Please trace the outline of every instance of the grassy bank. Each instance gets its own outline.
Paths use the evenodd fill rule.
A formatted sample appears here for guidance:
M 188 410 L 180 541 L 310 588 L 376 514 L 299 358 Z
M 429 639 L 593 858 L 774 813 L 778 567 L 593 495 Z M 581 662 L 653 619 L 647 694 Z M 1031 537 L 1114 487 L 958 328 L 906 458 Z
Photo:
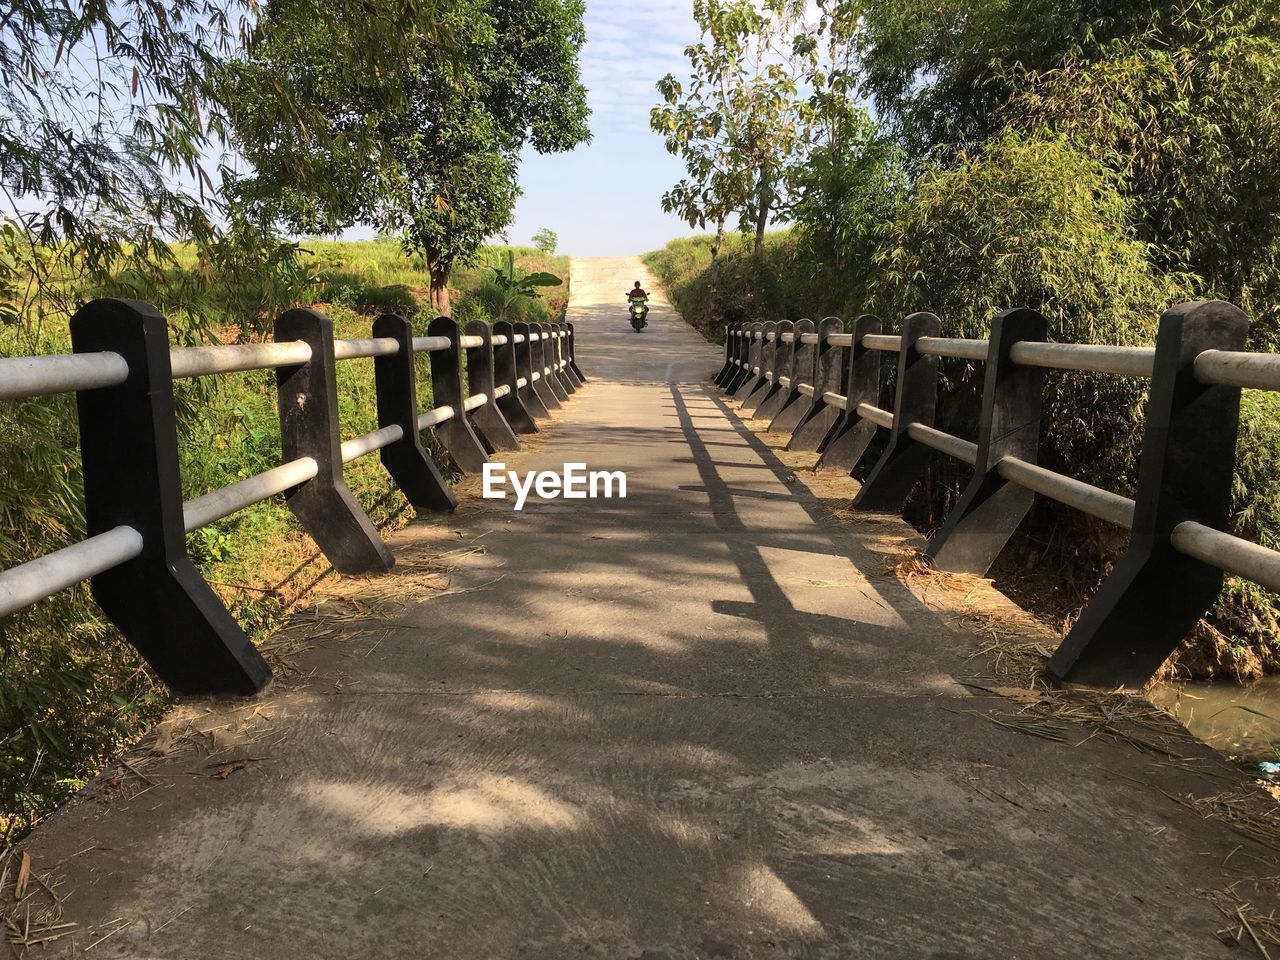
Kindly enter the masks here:
M 882 267 L 860 265 L 857 283 L 842 283 L 813 256 L 797 232 L 781 231 L 767 235 L 763 256 L 756 258 L 747 237 L 729 236 L 713 273 L 711 266 L 712 237 L 679 238 L 644 259 L 684 317 L 713 341 L 722 342 L 722 325 L 731 321 L 795 320 L 839 316 L 847 322 L 864 311 L 883 317 L 890 330 L 910 310 L 931 310 L 941 316 L 944 336 L 984 337 L 995 311 L 1016 304 L 1013 284 L 1004 304 L 979 282 L 959 283 L 929 299 L 901 295 L 899 284 Z M 1112 527 L 1041 499 L 991 572 L 1000 587 L 1058 629 L 1067 630 L 1122 551 L 1127 539 Z M 1131 497 L 1136 479 L 1137 438 L 1142 430 L 1143 385 L 1112 377 L 1052 372 L 1047 381 L 1041 461 L 1047 467 Z M 1280 670 L 1280 598 L 1242 581 L 1231 579 L 1222 599 L 1170 662 L 1167 670 L 1188 676 L 1245 679 Z M 1235 489 L 1235 533 L 1270 547 L 1280 547 L 1280 395 L 1245 390 Z M 1050 320 L 1050 339 L 1069 342 L 1151 343 L 1159 311 L 1181 295 L 1179 289 L 1152 285 L 1133 298 L 1147 305 L 1103 314 L 1042 301 L 1040 308 Z M 981 365 L 944 360 L 937 426 L 962 437 L 975 437 L 982 378 Z M 909 502 L 906 516 L 926 534 L 941 524 L 969 473 L 945 461 L 936 465 Z M 891 408 L 894 364 L 885 362 L 881 405 Z M 1104 283 L 1097 284 L 1104 296 L 1112 296 Z
M 0 842 L 23 830 L 61 802 L 124 745 L 139 737 L 170 702 L 167 693 L 98 611 L 83 584 L 0 621 Z M 151 274 L 118 277 L 108 289 L 78 289 L 71 278 L 49 301 L 28 305 L 28 323 L 0 330 L 0 355 L 67 352 L 67 305 L 99 295 L 127 295 L 153 301 L 167 314 L 175 345 L 268 338 L 272 314 L 264 305 L 293 302 L 318 307 L 332 317 L 337 337 L 368 337 L 373 317 L 391 309 L 426 327 L 429 277 L 422 261 L 406 256 L 394 239 L 366 242 L 304 242 L 298 267 L 253 274 L 256 286 L 223 284 L 185 251 Z M 84 534 L 74 397 L 66 396 L 0 403 L 0 570 L 78 541 Z M 331 571 L 278 497 L 240 512 L 188 536 L 188 551 L 245 629 L 261 639 Z M 280 448 L 273 373 L 255 372 L 175 382 L 184 496 L 190 498 L 277 465 Z M 349 464 L 346 479 L 376 524 L 388 529 L 407 521 L 410 511 L 374 456 Z M 489 266 L 504 257 L 506 248 L 490 248 L 477 262 L 454 273 L 452 314 L 460 320 L 491 317 L 502 300 Z M 377 427 L 371 360 L 357 360 L 338 365 L 343 440 Z M 518 269 L 553 272 L 567 280 L 540 301 L 521 300 L 508 310 L 508 319 L 551 320 L 562 314 L 568 295 L 568 259 L 514 247 Z M 420 357 L 420 403 L 431 406 L 430 370 Z M 287 289 L 264 289 L 273 282 Z

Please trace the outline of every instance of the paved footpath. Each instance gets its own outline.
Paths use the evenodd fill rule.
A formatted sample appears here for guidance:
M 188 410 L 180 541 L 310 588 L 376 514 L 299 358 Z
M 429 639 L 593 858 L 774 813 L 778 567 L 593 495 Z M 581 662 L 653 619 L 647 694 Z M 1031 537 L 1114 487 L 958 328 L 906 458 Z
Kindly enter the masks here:
M 623 294 L 635 278 L 655 287 L 635 258 L 574 261 L 571 314 L 589 384 L 511 467 L 557 469 L 568 460 L 628 474 L 627 499 L 532 502 L 517 514 L 508 503 L 467 499 L 453 517 L 426 517 L 391 538 L 400 563 L 391 577 L 342 583 L 270 645 L 287 669 L 270 694 L 246 705 L 185 704 L 155 735 L 33 835 L 25 847 L 61 898 L 62 922 L 77 924 L 46 955 L 220 960 L 224 958 L 883 958 L 1197 958 L 1262 956 L 1248 938 L 1232 949 L 1214 934 L 1229 925 L 1210 898 L 1230 885 L 1264 914 L 1276 904 L 1250 878 L 1277 875 L 1276 852 L 1182 802 L 1240 788 L 1241 776 L 1201 746 L 1160 730 L 1142 735 L 1155 750 L 1071 723 L 1064 742 L 1027 735 L 1015 702 L 982 689 L 986 661 L 973 655 L 993 623 L 971 616 L 975 594 L 890 572 L 915 535 L 896 518 L 837 519 L 795 474 L 794 466 L 704 383 L 721 358 L 658 297 L 645 332 L 629 330 Z

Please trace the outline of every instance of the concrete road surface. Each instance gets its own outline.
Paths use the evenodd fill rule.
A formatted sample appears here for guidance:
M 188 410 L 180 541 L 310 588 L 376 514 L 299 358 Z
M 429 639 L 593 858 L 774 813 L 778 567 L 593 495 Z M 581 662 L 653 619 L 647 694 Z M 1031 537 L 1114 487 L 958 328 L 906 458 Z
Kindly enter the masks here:
M 1064 743 L 1018 729 L 1019 705 L 980 689 L 988 664 L 974 653 L 988 630 L 952 600 L 886 572 L 915 534 L 894 518 L 835 519 L 769 444 L 704 383 L 721 358 L 656 295 L 647 331 L 631 331 L 624 296 L 634 279 L 657 288 L 636 258 L 574 260 L 570 311 L 588 384 L 509 467 L 559 471 L 567 461 L 627 474 L 627 499 L 502 501 L 467 498 L 453 517 L 425 517 L 391 538 L 400 564 L 388 578 L 347 582 L 290 626 L 273 647 L 289 666 L 271 693 L 251 703 L 183 705 L 157 734 L 28 839 L 25 848 L 59 896 L 63 936 L 37 955 L 191 960 L 325 958 L 952 958 L 1200 958 L 1261 956 L 1210 899 L 1229 885 L 1265 913 L 1276 905 L 1251 878 L 1278 875 L 1275 851 L 1182 802 L 1238 789 L 1243 777 L 1200 745 L 1148 731 L 1154 750 L 1071 724 Z M 1239 932 L 1244 944 L 1230 948 L 1217 931 Z

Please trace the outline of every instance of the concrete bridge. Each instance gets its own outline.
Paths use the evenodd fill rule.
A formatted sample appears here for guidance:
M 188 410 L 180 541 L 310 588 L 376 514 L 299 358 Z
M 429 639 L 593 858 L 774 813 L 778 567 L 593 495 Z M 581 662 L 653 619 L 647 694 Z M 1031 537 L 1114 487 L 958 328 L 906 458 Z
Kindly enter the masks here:
M 17 856 L 1 883 L 12 941 L 46 941 L 43 955 L 227 960 L 252 957 L 609 958 L 1196 958 L 1262 956 L 1263 919 L 1275 906 L 1276 849 L 1266 841 L 1266 809 L 1244 775 L 1137 699 L 1027 691 L 1027 673 L 1057 644 L 983 581 L 932 575 L 909 560 L 921 541 L 899 518 L 845 511 L 856 482 L 805 473 L 813 456 L 787 454 L 707 381 L 724 359 L 659 298 L 642 335 L 627 326 L 622 292 L 645 273 L 635 259 L 575 261 L 571 315 L 588 384 L 507 467 L 560 472 L 567 461 L 627 474 L 626 499 L 531 499 L 521 512 L 464 484 L 456 514 L 419 521 L 390 539 L 398 566 L 384 577 L 342 580 L 267 645 L 275 685 L 252 701 L 190 701 L 22 845 L 31 862 L 24 903 L 13 909 Z

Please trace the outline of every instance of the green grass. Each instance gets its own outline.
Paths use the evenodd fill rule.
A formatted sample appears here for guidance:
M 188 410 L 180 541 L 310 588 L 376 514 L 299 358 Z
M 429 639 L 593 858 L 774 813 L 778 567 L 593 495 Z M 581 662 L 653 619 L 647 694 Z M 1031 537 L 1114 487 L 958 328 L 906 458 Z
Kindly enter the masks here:
M 170 703 L 169 694 L 104 618 L 82 584 L 0 621 L 0 843 L 21 833 L 67 798 L 126 744 L 136 740 Z M 0 355 L 67 352 L 67 305 L 99 295 L 129 295 L 156 302 L 169 319 L 174 344 L 260 339 L 268 336 L 272 315 L 289 302 L 319 307 L 331 317 L 337 337 L 368 337 L 373 318 L 388 310 L 402 313 L 422 332 L 430 318 L 428 273 L 420 259 L 404 255 L 397 241 L 303 241 L 300 268 L 266 269 L 233 289 L 180 246 L 174 262 L 91 290 L 66 277 L 45 302 L 31 305 L 28 324 L 0 330 Z M 74 397 L 63 396 L 0 402 L 0 570 L 82 539 L 84 524 Z M 187 537 L 189 553 L 244 628 L 257 640 L 269 633 L 290 608 L 306 600 L 309 587 L 328 567 L 278 498 L 241 511 Z M 175 382 L 184 497 L 190 498 L 275 466 L 281 458 L 273 374 L 261 371 Z M 404 523 L 410 511 L 374 455 L 347 465 L 345 477 L 374 522 L 384 529 Z M 371 360 L 355 360 L 338 365 L 339 407 L 344 440 L 377 427 Z M 486 318 L 485 291 L 489 268 L 506 248 L 483 249 L 476 263 L 456 270 L 451 286 L 455 319 Z M 553 272 L 567 280 L 544 300 L 521 306 L 521 315 L 533 320 L 559 319 L 567 302 L 568 257 L 547 257 L 531 248 L 515 248 L 519 269 Z M 432 406 L 429 367 L 424 356 L 419 362 L 420 404 Z

